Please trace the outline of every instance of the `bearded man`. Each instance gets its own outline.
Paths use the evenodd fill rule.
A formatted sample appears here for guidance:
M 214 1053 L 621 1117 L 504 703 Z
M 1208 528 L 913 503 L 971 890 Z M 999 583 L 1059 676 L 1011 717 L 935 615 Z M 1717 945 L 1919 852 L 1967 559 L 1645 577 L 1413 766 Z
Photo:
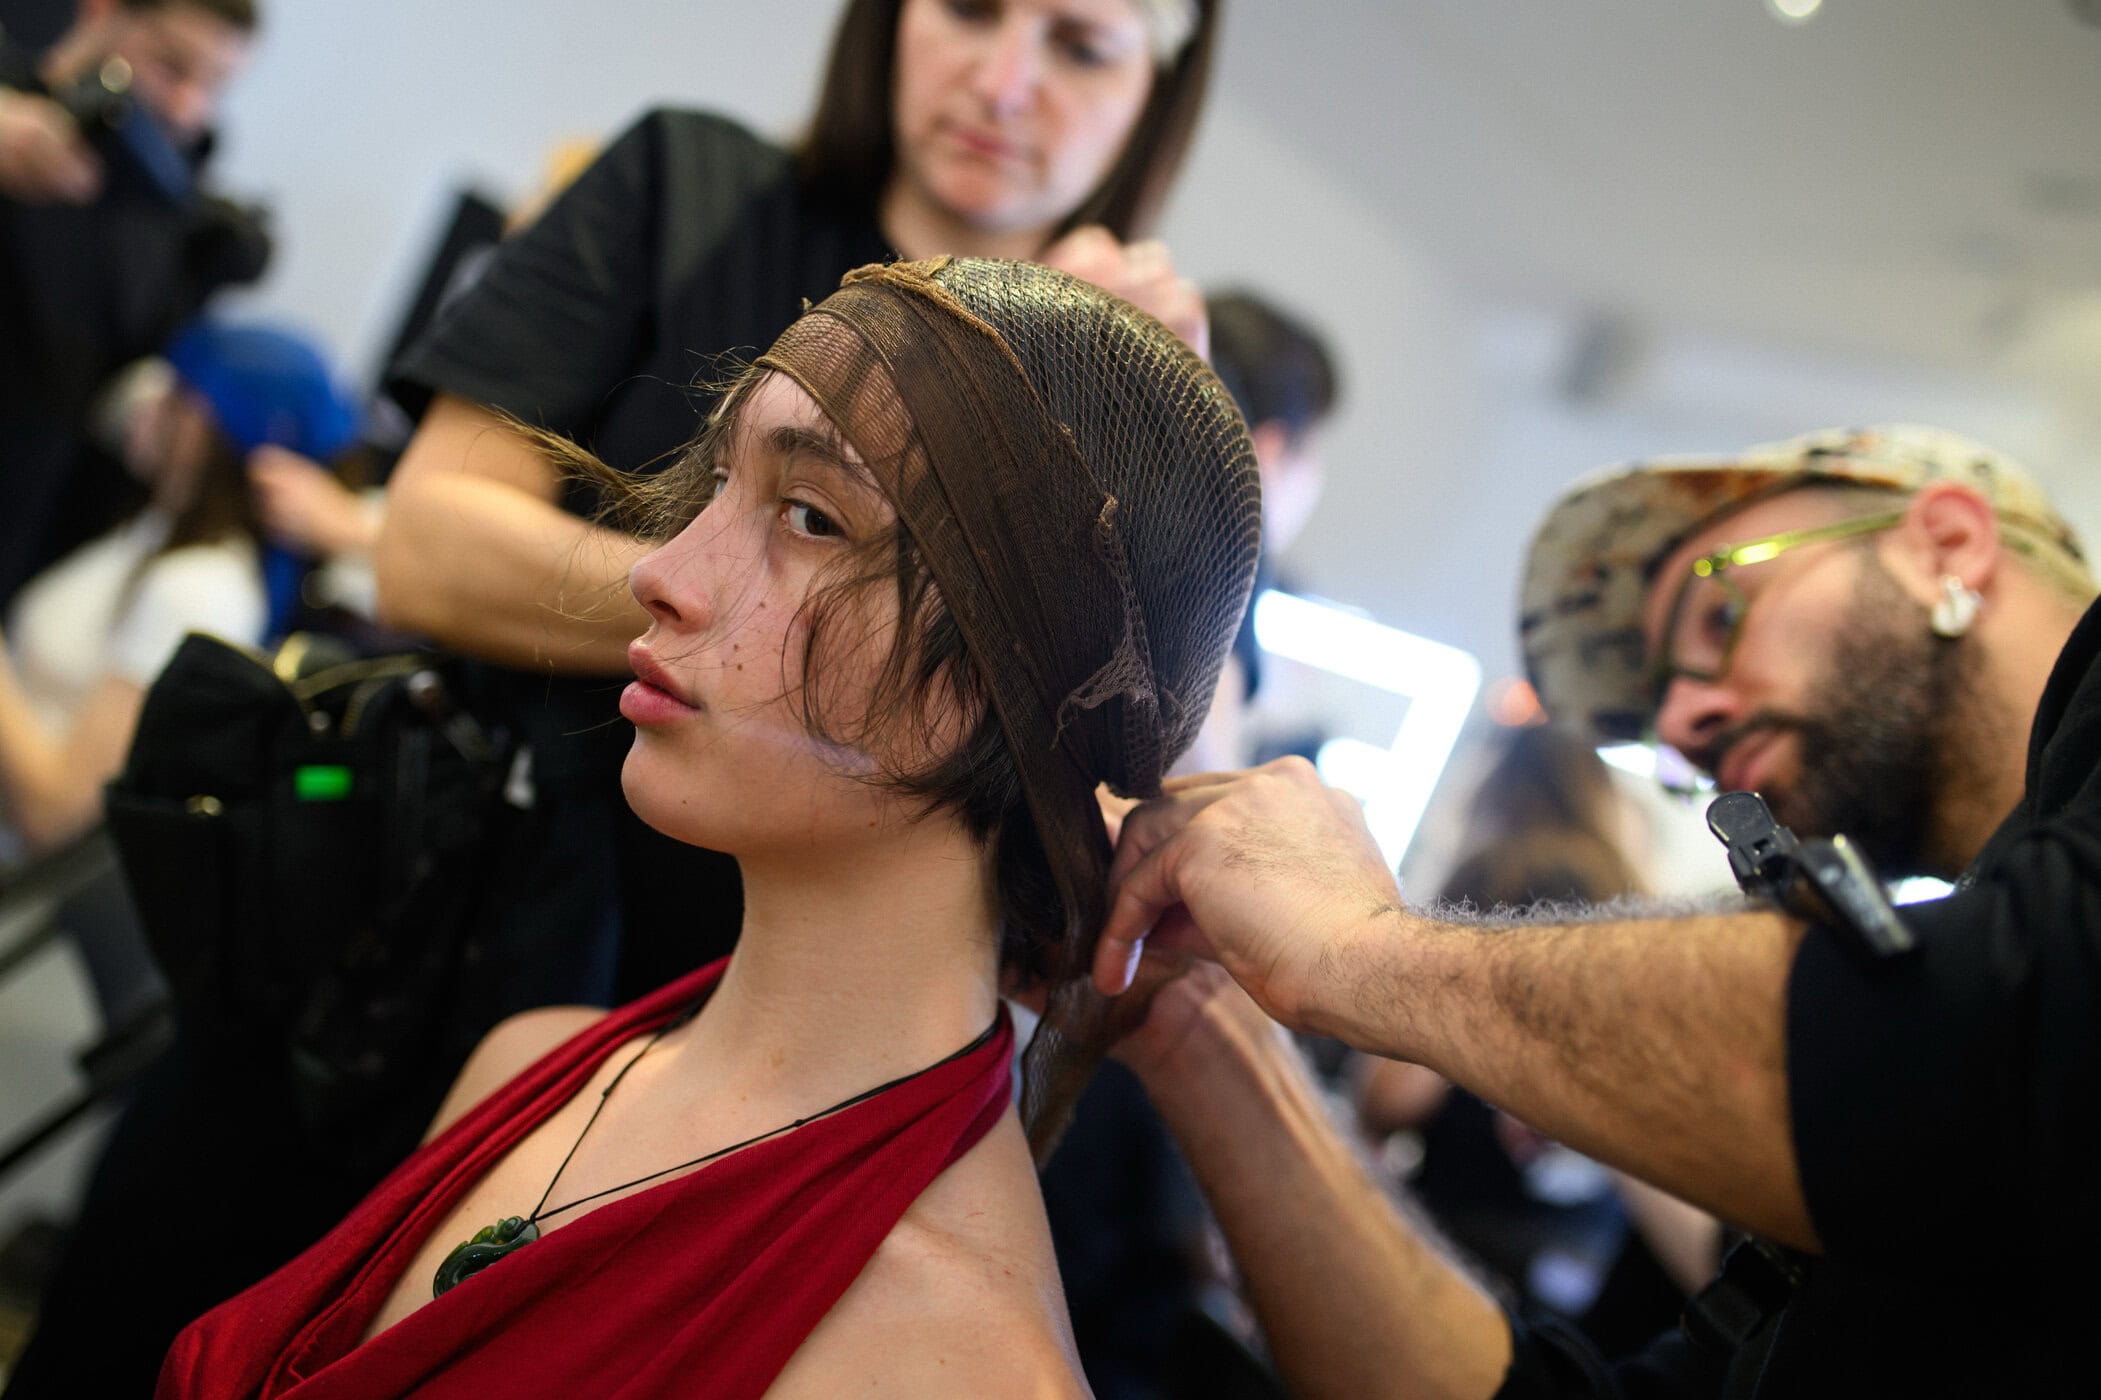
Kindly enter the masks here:
M 1212 1200 L 1294 1395 L 1527 1396 L 2059 1395 L 2091 1390 L 2086 1272 L 2101 1240 L 2101 609 L 2078 542 L 2027 473 L 2002 455 L 1944 432 L 1896 428 L 1825 433 L 1718 461 L 1653 461 L 1580 484 L 1554 507 L 1531 547 L 1521 622 L 1531 675 L 1551 716 L 1613 738 L 1652 733 L 1731 788 L 1757 790 L 1800 836 L 1847 834 L 1889 875 L 1917 871 L 1960 877 L 1953 894 L 1903 911 L 1915 945 L 1889 957 L 1843 931 L 1770 907 L 1502 924 L 1406 908 L 1350 799 L 1324 789 L 1303 763 L 1178 780 L 1124 819 L 1095 981 L 1111 993 L 1129 984 L 1145 945 L 1215 959 L 1161 990 L 1127 1051 Z M 1392 1213 L 1319 1114 L 1264 1016 L 1434 1069 L 1573 1147 L 1709 1209 L 1758 1237 L 1689 1309 L 1687 1327 L 1632 1358 L 1600 1358 L 1567 1328 L 1503 1313 Z

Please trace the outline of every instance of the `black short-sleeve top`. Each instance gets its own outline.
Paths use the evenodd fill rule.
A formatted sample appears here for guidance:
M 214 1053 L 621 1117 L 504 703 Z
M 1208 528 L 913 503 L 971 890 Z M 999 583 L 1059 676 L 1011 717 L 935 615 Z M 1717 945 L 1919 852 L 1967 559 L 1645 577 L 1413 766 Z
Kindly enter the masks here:
M 644 470 L 693 437 L 713 397 L 702 388 L 768 347 L 808 300 L 822 300 L 852 267 L 890 258 L 871 209 L 831 204 L 803 188 L 790 155 L 722 116 L 657 108 L 626 129 L 535 224 L 504 244 L 479 282 L 455 301 L 394 367 L 389 386 L 406 407 L 418 414 L 436 392 L 450 393 L 574 437 L 618 469 Z
M 1831 932 L 1812 929 L 1799 950 L 1789 985 L 1787 1067 L 1792 1127 L 1806 1201 L 1827 1254 L 1812 1291 L 1825 1336 L 1793 1338 L 1812 1353 L 1837 1349 L 1840 1337 L 1861 1353 L 1910 1356 L 1944 1393 L 2046 1394 L 2086 1354 L 2091 1285 L 2062 1282 L 2088 1272 L 2101 1241 L 2101 604 L 2088 610 L 2060 654 L 2032 724 L 2024 795 L 1951 895 L 1904 911 L 1920 942 L 1914 954 L 1877 963 Z

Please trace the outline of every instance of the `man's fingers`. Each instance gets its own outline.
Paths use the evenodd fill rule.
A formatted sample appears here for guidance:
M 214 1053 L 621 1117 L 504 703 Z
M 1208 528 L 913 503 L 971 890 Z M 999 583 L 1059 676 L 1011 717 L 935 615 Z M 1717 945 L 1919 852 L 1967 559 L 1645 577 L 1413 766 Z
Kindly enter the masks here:
M 1126 275 L 1134 283 L 1143 284 L 1172 274 L 1172 259 L 1166 244 L 1158 239 L 1145 239 L 1126 245 L 1125 252 Z
M 1164 913 L 1180 902 L 1172 886 L 1172 849 L 1162 843 L 1147 852 L 1119 876 L 1113 877 L 1110 887 L 1111 906 L 1098 943 L 1093 971 L 1096 988 L 1106 995 L 1118 995 L 1129 987 L 1148 934 Z M 1125 839 L 1130 839 L 1130 821 L 1126 822 Z M 1139 818 L 1147 809 L 1141 808 L 1131 816 Z
M 1122 262 L 1122 247 L 1113 234 L 1100 225 L 1086 225 L 1072 231 L 1052 244 L 1040 257 L 1043 263 L 1089 281 L 1097 281 L 1112 276 Z
M 1092 974 L 1093 985 L 1102 995 L 1113 997 L 1122 995 L 1131 987 L 1144 952 L 1144 938 L 1142 934 L 1135 939 L 1111 938 L 1105 935 L 1098 944 Z
M 101 183 L 101 162 L 81 138 L 62 109 L 44 97 L 0 91 L 0 184 L 17 197 L 29 201 L 53 199 L 78 203 L 93 198 Z

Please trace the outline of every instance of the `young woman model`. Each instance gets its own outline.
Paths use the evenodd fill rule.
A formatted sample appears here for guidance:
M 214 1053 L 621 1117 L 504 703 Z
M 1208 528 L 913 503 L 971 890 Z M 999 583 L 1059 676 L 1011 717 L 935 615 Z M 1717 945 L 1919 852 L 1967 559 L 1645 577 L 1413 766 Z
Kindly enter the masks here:
M 849 268 L 898 256 L 969 255 L 1043 259 L 1120 293 L 1192 337 L 1202 334 L 1201 302 L 1158 244 L 1130 243 L 1150 229 L 1191 136 L 1207 78 L 1217 0 L 854 0 L 845 6 L 810 131 L 799 152 L 781 150 L 715 114 L 659 109 L 643 116 L 529 229 L 503 247 L 484 278 L 395 369 L 395 388 L 426 415 L 395 476 L 376 562 L 382 620 L 473 656 L 519 669 L 517 726 L 530 735 L 541 845 L 522 861 L 532 896 L 499 916 L 514 942 L 539 948 L 550 975 L 514 1000 L 632 998 L 725 949 L 735 930 L 735 883 L 727 864 L 655 839 L 625 814 L 613 784 L 626 731 L 615 722 L 613 678 L 643 617 L 623 589 L 642 542 L 586 522 L 592 512 L 546 455 L 496 426 L 508 415 L 585 443 L 620 470 L 650 470 L 692 437 L 698 418 L 693 384 L 720 378 L 714 351 L 765 346 Z M 660 936 L 704 881 L 720 915 L 697 936 Z M 544 873 L 557 866 L 573 873 L 554 891 Z
M 691 520 L 635 565 L 631 589 L 647 618 L 621 708 L 637 727 L 623 782 L 635 811 L 664 834 L 734 853 L 748 892 L 737 952 L 618 1012 L 552 1009 L 507 1020 L 478 1049 L 439 1116 L 433 1138 L 319 1246 L 184 1333 L 162 1373 L 162 1397 L 389 1394 L 1060 1395 L 1082 1393 L 1022 1123 L 1008 1106 L 1010 1033 L 997 996 L 1002 972 L 1049 979 L 1053 1039 L 1030 1051 L 1024 1107 L 1040 1140 L 1061 1108 L 1047 1056 L 1094 1033 L 1085 981 L 1110 858 L 1095 785 L 1149 794 L 1200 725 L 1252 580 L 1261 525 L 1246 432 L 1214 376 L 1164 326 L 1085 282 L 1030 264 L 941 259 L 865 269 L 788 331 L 732 392 L 701 443 L 659 487 Z
M 544 1004 L 628 1001 L 725 952 L 739 929 L 736 869 L 726 858 L 659 837 L 628 812 L 617 785 L 628 734 L 615 709 L 627 644 L 648 621 L 624 587 L 645 542 L 589 523 L 596 501 L 565 480 L 565 467 L 506 429 L 506 415 L 584 442 L 615 468 L 641 472 L 673 459 L 706 413 L 688 386 L 720 377 L 713 352 L 766 346 L 850 268 L 902 254 L 1043 252 L 1187 327 L 1197 302 L 1157 246 L 1127 244 L 1148 230 L 1192 132 L 1207 73 L 1217 0 L 852 0 L 846 4 L 810 137 L 800 152 L 783 151 L 716 115 L 663 109 L 645 114 L 529 228 L 502 246 L 484 276 L 395 370 L 395 389 L 427 412 L 390 486 L 375 564 L 382 620 L 517 671 L 510 713 L 486 717 L 528 740 L 532 802 L 489 885 L 503 893 L 471 933 L 490 950 L 462 982 L 447 1039 L 361 1138 L 376 1159 L 400 1160 L 477 1040 L 506 1015 Z M 255 1281 L 311 1243 L 315 1201 L 356 1198 L 372 1181 L 347 1182 L 339 1153 L 283 1150 L 258 1132 L 190 1133 L 183 1126 L 235 1099 L 222 1084 L 195 1082 L 159 1107 L 162 1130 L 136 1154 L 155 1165 L 96 1197 L 95 1212 L 119 1235 L 177 1179 L 193 1209 L 135 1252 L 136 1295 L 111 1308 L 88 1287 L 44 1310 L 41 1331 L 74 1339 L 63 1359 L 103 1394 L 137 1393 L 148 1380 L 108 1369 L 113 1357 L 160 1359 L 179 1326 Z M 292 1117 L 282 1101 L 244 1115 L 259 1124 Z M 238 1212 L 245 1225 L 232 1234 L 211 1224 Z

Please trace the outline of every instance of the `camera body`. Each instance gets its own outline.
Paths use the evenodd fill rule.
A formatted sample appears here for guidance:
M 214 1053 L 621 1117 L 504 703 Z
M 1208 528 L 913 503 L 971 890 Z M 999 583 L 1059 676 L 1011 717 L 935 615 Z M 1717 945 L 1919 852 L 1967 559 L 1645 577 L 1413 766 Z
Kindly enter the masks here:
M 73 120 L 84 138 L 103 159 L 113 182 L 184 216 L 190 231 L 188 261 L 192 274 L 205 286 L 244 285 L 258 280 L 267 268 L 274 246 L 265 207 L 240 203 L 204 191 L 199 181 L 201 150 L 183 148 L 133 90 L 131 67 L 122 57 L 111 56 L 48 95 Z
M 194 163 L 167 133 L 158 119 L 133 95 L 131 66 L 122 57 L 112 56 L 49 95 L 69 115 L 85 139 L 111 165 L 127 167 L 144 178 L 145 185 L 157 197 L 176 208 L 187 208 L 198 198 Z
M 1732 873 L 1745 894 L 1771 900 L 1800 917 L 1843 929 L 1872 957 L 1887 960 L 1914 948 L 1916 939 L 1895 909 L 1863 856 L 1844 836 L 1803 842 L 1775 820 L 1763 800 L 1752 792 L 1729 792 L 1717 797 L 1707 810 L 1707 826 L 1727 850 Z

